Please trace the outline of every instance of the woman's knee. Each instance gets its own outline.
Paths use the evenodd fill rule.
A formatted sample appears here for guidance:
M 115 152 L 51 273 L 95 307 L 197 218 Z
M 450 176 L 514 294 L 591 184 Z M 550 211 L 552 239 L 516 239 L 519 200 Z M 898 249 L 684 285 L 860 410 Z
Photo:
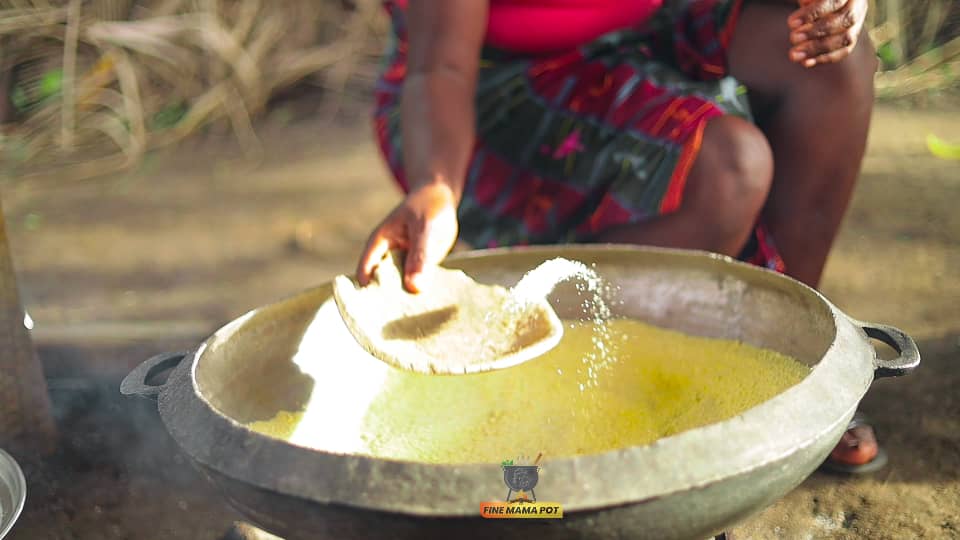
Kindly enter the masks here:
M 755 216 L 762 207 L 771 186 L 773 171 L 773 155 L 766 137 L 756 126 L 738 117 L 725 116 L 712 119 L 707 123 L 699 156 L 692 171 L 688 189 L 691 201 L 702 210 L 707 206 L 715 207 L 720 217 L 749 214 Z

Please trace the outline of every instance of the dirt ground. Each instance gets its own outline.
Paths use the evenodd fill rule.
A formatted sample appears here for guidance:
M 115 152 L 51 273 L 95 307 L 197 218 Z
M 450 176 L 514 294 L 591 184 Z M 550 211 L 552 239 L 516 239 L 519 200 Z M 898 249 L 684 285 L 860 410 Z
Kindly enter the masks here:
M 34 335 L 49 378 L 62 438 L 59 452 L 52 458 L 25 463 L 31 488 L 26 511 L 10 537 L 14 540 L 219 538 L 237 517 L 185 462 L 163 430 L 151 402 L 121 399 L 116 390 L 121 376 L 151 354 L 195 345 L 217 327 L 247 311 L 349 271 L 369 229 L 400 197 L 387 180 L 362 112 L 353 112 L 330 125 L 301 103 L 275 110 L 260 129 L 267 159 L 257 168 L 238 160 L 232 141 L 213 137 L 152 157 L 139 171 L 104 180 L 69 184 L 56 181 L 4 185 L 3 198 L 26 307 L 36 324 Z M 930 132 L 960 142 L 960 110 L 907 110 L 883 107 L 876 112 L 868 156 L 854 204 L 827 269 L 823 292 L 854 318 L 896 325 L 919 340 L 923 366 L 907 378 L 878 381 L 863 403 L 890 455 L 890 466 L 869 478 L 844 479 L 818 473 L 777 504 L 737 528 L 744 538 L 960 538 L 960 334 L 960 162 L 939 161 L 926 151 L 923 138 Z

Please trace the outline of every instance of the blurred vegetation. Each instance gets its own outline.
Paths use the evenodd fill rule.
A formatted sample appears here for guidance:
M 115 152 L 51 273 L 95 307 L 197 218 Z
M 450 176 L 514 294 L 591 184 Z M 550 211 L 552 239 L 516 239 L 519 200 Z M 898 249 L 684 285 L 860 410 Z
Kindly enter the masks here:
M 926 93 L 957 92 L 960 88 L 960 3 L 955 0 L 872 0 L 868 23 L 870 28 L 870 33 L 882 64 L 882 70 L 877 77 L 877 93 L 880 98 L 900 98 Z
M 3 176 L 25 179 L 55 171 L 59 180 L 97 176 L 137 166 L 149 150 L 175 143 L 202 130 L 232 131 L 250 158 L 256 159 L 260 150 L 252 122 L 279 92 L 307 79 L 327 89 L 335 110 L 349 82 L 367 74 L 366 85 L 372 82 L 372 70 L 387 38 L 387 22 L 378 0 L 37 0 L 0 0 L 0 157 Z M 872 0 L 868 24 L 884 69 L 877 77 L 878 97 L 894 98 L 957 90 L 960 79 L 960 2 L 953 0 Z
M 148 151 L 174 143 L 207 128 L 235 133 L 247 157 L 256 160 L 261 152 L 252 122 L 278 93 L 308 78 L 337 97 L 361 67 L 373 63 L 381 52 L 387 29 L 377 0 L 83 0 L 0 0 L 0 158 L 5 176 L 23 179 L 55 171 L 58 179 L 97 176 L 137 166 Z

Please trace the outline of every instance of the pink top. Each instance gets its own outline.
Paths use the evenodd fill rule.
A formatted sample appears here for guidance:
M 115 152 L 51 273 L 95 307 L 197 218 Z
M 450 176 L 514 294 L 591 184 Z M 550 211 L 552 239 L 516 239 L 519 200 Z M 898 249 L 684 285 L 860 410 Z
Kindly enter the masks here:
M 638 25 L 651 17 L 662 6 L 662 0 L 490 0 L 490 5 L 486 41 L 489 45 L 506 50 L 525 53 L 543 53 L 574 48 L 587 43 L 609 32 Z M 405 8 L 408 0 L 398 0 L 398 4 Z

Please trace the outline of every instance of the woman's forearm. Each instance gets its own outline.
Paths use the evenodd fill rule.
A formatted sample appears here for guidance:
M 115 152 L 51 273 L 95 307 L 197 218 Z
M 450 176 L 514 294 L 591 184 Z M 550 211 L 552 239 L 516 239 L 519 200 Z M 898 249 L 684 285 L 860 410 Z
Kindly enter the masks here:
M 432 183 L 438 183 L 449 187 L 458 203 L 462 194 L 466 171 L 473 150 L 475 135 L 475 76 L 441 68 L 425 72 L 409 74 L 404 87 L 401 117 L 405 171 L 411 190 Z
M 410 40 L 407 70 L 401 107 L 401 117 L 405 171 L 411 190 L 433 183 L 449 186 L 458 203 L 462 194 L 466 171 L 473 150 L 475 135 L 475 111 L 474 98 L 488 11 L 488 0 L 410 0 L 408 14 Z

